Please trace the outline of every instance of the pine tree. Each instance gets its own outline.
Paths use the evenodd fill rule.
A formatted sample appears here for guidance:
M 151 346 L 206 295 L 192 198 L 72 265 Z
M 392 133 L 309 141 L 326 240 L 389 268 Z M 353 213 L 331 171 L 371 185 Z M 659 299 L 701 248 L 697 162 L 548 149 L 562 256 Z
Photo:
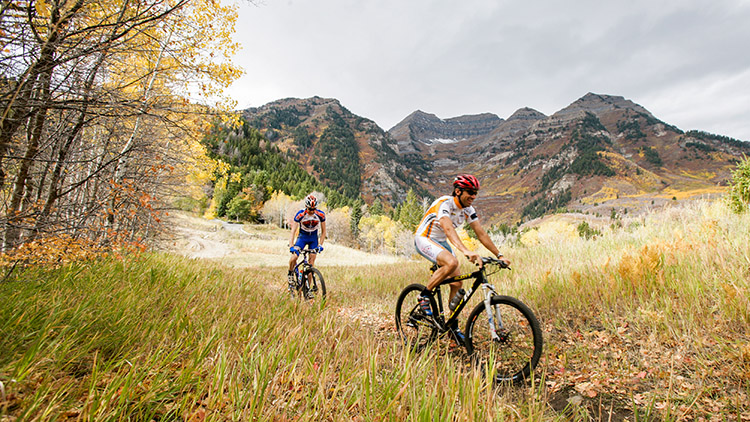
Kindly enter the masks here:
M 731 209 L 737 213 L 741 213 L 748 209 L 750 202 L 750 158 L 744 155 L 744 159 L 738 164 L 736 169 L 732 171 L 732 177 L 728 199 Z
M 413 189 L 410 189 L 407 194 L 405 201 L 401 205 L 399 217 L 399 221 L 410 231 L 414 231 L 419 223 L 423 215 L 423 210 L 421 202 L 417 197 Z
M 368 210 L 370 215 L 373 216 L 378 215 L 382 215 L 384 214 L 384 210 L 383 205 L 379 198 L 375 198 L 375 199 L 372 204 L 369 208 Z
M 359 236 L 359 223 L 362 217 L 362 208 L 364 203 L 360 198 L 355 201 L 351 211 L 350 222 L 351 232 L 355 238 Z
M 395 221 L 399 221 L 400 220 L 400 216 L 401 204 L 397 204 L 391 211 L 390 214 L 390 218 Z

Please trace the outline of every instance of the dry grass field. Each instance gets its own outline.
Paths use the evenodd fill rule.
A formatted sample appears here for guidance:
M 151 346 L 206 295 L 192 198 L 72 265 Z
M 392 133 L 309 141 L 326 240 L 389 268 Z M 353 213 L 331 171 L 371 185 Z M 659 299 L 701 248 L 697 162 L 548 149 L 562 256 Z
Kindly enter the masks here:
M 464 351 L 441 339 L 431 349 L 416 355 L 405 350 L 395 332 L 393 318 L 396 296 L 405 285 L 427 279 L 425 262 L 369 255 L 331 245 L 319 258 L 330 294 L 325 302 L 292 301 L 282 288 L 288 231 L 244 225 L 244 232 L 221 228 L 221 224 L 184 218 L 190 228 L 168 242 L 175 251 L 74 264 L 58 268 L 28 268 L 0 287 L 0 421 L 59 420 L 133 420 L 137 421 L 370 420 L 678 421 L 687 420 L 749 421 L 750 407 L 750 215 L 732 215 L 722 204 L 705 202 L 630 219 L 590 240 L 540 231 L 533 244 L 504 245 L 503 250 L 514 266 L 491 279 L 501 293 L 519 297 L 535 311 L 543 326 L 546 348 L 533 380 L 521 386 L 494 386 L 467 361 Z

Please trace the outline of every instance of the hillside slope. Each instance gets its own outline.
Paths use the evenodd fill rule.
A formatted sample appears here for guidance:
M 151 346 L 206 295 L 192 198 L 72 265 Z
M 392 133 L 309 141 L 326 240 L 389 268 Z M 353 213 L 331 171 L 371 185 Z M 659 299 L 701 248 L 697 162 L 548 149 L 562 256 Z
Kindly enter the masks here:
M 421 196 L 430 195 L 422 183 L 415 178 L 415 174 L 429 170 L 429 163 L 417 155 L 400 155 L 395 152 L 396 142 L 371 120 L 352 114 L 336 100 L 314 97 L 307 99 L 283 99 L 255 108 L 248 109 L 243 112 L 243 117 L 290 157 L 303 165 L 305 169 L 323 183 L 349 197 L 356 197 L 360 195 L 370 204 L 376 197 L 387 203 L 395 204 L 403 201 L 409 188 L 414 188 Z
M 560 209 L 600 215 L 638 213 L 653 207 L 697 197 L 710 197 L 723 193 L 732 170 L 744 154 L 750 154 L 750 143 L 698 131 L 684 131 L 657 118 L 644 107 L 622 97 L 589 93 L 549 117 L 529 107 L 521 108 L 506 119 L 487 113 L 443 119 L 418 109 L 386 133 L 371 120 L 352 114 L 336 100 L 317 97 L 305 99 L 284 99 L 244 111 L 243 116 L 272 143 L 323 183 L 350 197 L 362 196 L 368 204 L 376 198 L 393 206 L 401 202 L 411 187 L 422 197 L 439 196 L 450 192 L 450 182 L 457 173 L 468 172 L 476 174 L 482 180 L 482 189 L 476 203 L 486 221 L 491 223 L 527 221 Z
M 530 109 L 521 109 L 486 136 L 479 136 L 449 145 L 425 145 L 421 148 L 423 160 L 432 162 L 431 177 L 439 182 L 433 193 L 447 192 L 452 175 L 461 172 L 475 173 L 484 183 L 476 204 L 493 221 L 515 221 L 535 218 L 560 208 L 592 213 L 609 214 L 613 208 L 618 212 L 640 212 L 651 206 L 698 196 L 711 196 L 723 192 L 731 171 L 743 154 L 750 154 L 750 144 L 724 137 L 695 131 L 685 132 L 656 118 L 645 108 L 621 97 L 590 93 L 549 117 Z

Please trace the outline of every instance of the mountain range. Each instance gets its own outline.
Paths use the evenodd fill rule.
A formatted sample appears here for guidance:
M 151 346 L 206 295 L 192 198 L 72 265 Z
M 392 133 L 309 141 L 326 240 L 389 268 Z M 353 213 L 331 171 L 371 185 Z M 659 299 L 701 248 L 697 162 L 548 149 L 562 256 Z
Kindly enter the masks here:
M 693 198 L 719 195 L 724 192 L 732 171 L 744 155 L 750 155 L 750 143 L 700 131 L 684 131 L 653 116 L 646 108 L 622 97 L 589 93 L 549 116 L 528 107 L 521 108 L 505 119 L 491 113 L 468 115 L 445 119 L 417 110 L 387 131 L 368 119 L 351 113 L 336 100 L 317 97 L 305 99 L 284 99 L 244 111 L 242 116 L 290 157 L 298 162 L 323 183 L 341 186 L 334 169 L 350 168 L 348 181 L 350 192 L 358 192 L 369 204 L 376 198 L 393 206 L 402 201 L 410 188 L 423 197 L 448 195 L 452 179 L 457 173 L 474 173 L 483 184 L 475 205 L 490 222 L 521 222 L 563 209 L 598 215 L 641 213 L 650 208 Z

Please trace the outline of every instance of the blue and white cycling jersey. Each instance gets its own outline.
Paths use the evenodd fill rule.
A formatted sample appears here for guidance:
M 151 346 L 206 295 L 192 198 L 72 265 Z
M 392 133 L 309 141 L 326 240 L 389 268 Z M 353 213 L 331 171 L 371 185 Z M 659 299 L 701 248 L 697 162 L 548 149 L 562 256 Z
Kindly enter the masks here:
M 304 209 L 297 212 L 294 218 L 295 222 L 299 223 L 300 227 L 300 235 L 304 232 L 308 234 L 316 234 L 321 222 L 325 222 L 325 212 L 316 209 L 313 214 L 308 214 L 305 209 Z

